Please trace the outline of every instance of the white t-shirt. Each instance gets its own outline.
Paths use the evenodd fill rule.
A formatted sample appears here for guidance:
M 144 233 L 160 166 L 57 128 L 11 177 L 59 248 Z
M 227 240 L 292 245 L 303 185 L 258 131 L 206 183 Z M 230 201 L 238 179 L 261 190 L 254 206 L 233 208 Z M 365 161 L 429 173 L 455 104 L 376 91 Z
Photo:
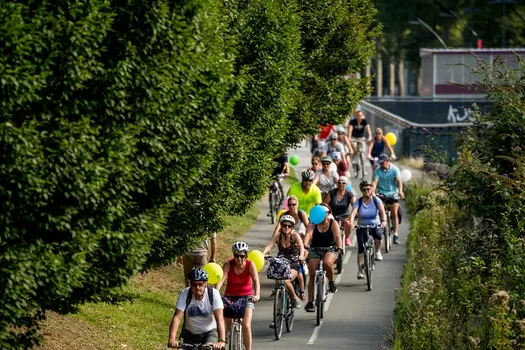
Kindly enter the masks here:
M 213 311 L 208 296 L 208 291 L 204 289 L 204 298 L 198 302 L 193 295 L 192 299 L 186 310 L 186 301 L 190 288 L 188 287 L 183 289 L 178 298 L 176 309 L 182 311 L 186 311 L 186 316 L 185 330 L 186 330 L 193 334 L 202 334 L 217 328 L 216 321 L 213 312 L 215 310 L 224 308 L 221 296 L 218 290 L 213 287 Z

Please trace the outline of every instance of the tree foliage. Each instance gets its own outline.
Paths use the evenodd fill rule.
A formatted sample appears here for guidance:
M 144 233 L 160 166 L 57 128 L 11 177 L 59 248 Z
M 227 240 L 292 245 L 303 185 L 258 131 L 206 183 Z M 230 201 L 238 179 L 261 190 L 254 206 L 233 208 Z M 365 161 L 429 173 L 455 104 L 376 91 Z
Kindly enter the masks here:
M 47 309 L 66 313 L 85 301 L 113 300 L 115 293 L 134 273 L 169 263 L 204 237 L 222 228 L 224 215 L 241 214 L 265 192 L 273 166 L 272 158 L 300 141 L 318 123 L 348 112 L 367 91 L 366 81 L 343 79 L 343 75 L 360 70 L 373 51 L 372 40 L 378 33 L 373 6 L 368 0 L 333 0 L 333 9 L 317 6 L 315 1 L 240 0 L 225 2 L 206 0 L 117 2 L 104 0 L 44 2 L 6 1 L 0 5 L 0 88 L 0 141 L 2 148 L 0 167 L 0 267 L 0 285 L 5 287 L 0 296 L 0 348 L 21 349 L 35 345 L 37 325 Z

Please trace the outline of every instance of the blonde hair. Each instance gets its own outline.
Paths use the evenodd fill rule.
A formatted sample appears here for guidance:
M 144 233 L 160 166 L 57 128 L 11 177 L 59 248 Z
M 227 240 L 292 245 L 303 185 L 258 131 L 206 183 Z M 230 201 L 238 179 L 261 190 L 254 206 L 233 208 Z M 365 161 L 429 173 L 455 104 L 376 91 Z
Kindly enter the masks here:
M 290 195 L 288 199 L 287 204 L 288 204 L 290 200 L 295 200 L 297 202 L 297 206 L 299 205 L 299 201 L 297 196 L 293 195 Z
M 383 132 L 382 128 L 379 127 L 375 129 L 375 132 L 379 132 L 379 133 L 383 134 Z

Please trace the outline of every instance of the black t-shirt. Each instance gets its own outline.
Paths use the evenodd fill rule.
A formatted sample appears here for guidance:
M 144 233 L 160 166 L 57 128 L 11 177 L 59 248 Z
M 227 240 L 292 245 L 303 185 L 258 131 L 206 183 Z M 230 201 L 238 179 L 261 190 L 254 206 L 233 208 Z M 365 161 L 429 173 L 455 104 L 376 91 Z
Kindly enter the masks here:
M 277 157 L 273 159 L 275 163 L 277 163 L 275 168 L 274 169 L 273 176 L 276 176 L 283 173 L 285 166 L 285 165 L 288 161 L 288 156 L 286 155 L 282 155 L 284 156 Z
M 341 201 L 337 200 L 337 189 L 334 189 L 329 192 L 331 200 L 329 205 L 332 211 L 334 217 L 341 215 L 345 215 L 349 214 L 351 207 L 351 201 L 354 195 L 350 190 L 346 190 L 344 195 Z
M 352 119 L 349 124 L 353 126 L 352 133 L 351 137 L 357 138 L 361 138 L 364 137 L 365 129 L 365 128 L 368 124 L 366 120 L 367 119 L 363 119 L 359 125 L 358 124 L 356 119 Z

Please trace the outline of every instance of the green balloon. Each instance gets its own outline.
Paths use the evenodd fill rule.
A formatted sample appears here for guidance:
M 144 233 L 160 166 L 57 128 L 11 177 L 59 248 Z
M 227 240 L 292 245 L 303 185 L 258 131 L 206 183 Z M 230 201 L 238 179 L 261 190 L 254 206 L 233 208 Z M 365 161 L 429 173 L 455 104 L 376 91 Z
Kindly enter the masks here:
M 294 155 L 290 157 L 289 161 L 291 165 L 296 166 L 299 164 L 299 157 L 298 157 Z

